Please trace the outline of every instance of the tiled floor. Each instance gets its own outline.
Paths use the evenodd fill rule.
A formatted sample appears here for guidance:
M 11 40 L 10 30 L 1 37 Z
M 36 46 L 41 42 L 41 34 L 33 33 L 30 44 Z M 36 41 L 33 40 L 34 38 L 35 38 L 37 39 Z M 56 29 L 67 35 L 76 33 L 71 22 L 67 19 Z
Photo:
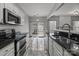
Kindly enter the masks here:
M 28 46 L 28 50 L 27 53 L 28 51 L 27 56 L 48 56 L 48 54 L 46 50 L 45 49 L 45 44 L 44 39 L 45 41 L 46 37 L 40 37 L 42 38 L 35 36 L 33 37 L 31 37 L 32 42 L 31 43 L 29 47 Z

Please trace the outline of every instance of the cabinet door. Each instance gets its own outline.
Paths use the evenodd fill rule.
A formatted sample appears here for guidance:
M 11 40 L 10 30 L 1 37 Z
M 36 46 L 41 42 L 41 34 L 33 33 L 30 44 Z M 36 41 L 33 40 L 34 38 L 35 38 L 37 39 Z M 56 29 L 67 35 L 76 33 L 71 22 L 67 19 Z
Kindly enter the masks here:
M 4 3 L 0 3 L 0 23 L 3 23 L 3 13 Z
M 53 40 L 53 44 L 54 52 L 54 56 L 58 56 L 57 52 L 57 48 L 54 46 L 56 46 L 54 41 Z
M 53 42 L 54 52 L 54 56 L 59 56 L 57 55 L 62 56 L 63 56 L 63 49 L 59 44 L 54 41 Z
M 49 52 L 50 56 L 53 56 L 53 52 L 54 54 L 53 49 L 53 42 L 51 38 L 49 36 Z

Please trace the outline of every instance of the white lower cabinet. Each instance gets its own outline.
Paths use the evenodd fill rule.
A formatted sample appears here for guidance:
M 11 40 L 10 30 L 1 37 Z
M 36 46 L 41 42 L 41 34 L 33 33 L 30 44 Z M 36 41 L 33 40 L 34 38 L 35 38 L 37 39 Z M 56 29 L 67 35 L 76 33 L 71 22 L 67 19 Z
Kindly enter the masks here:
M 53 44 L 54 52 L 54 56 L 63 56 L 63 49 L 59 44 L 54 41 L 53 40 Z
M 51 38 L 49 36 L 49 52 L 50 56 L 72 56 L 72 54 L 70 53 L 64 48 Z
M 0 56 L 14 56 L 14 42 L 1 49 L 0 50 Z

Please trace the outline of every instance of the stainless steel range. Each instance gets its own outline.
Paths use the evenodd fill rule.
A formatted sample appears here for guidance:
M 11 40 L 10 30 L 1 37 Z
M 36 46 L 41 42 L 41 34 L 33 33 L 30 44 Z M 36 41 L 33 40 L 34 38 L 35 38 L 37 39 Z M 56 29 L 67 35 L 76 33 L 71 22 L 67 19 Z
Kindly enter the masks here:
M 20 35 L 16 35 L 15 42 L 15 56 L 23 56 L 26 51 L 26 34 L 18 34 Z

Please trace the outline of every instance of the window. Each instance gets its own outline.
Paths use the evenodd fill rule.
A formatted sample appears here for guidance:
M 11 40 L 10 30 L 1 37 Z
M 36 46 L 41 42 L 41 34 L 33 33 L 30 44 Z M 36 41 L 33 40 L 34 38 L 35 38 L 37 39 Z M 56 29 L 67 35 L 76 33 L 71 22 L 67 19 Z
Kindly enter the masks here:
M 38 36 L 44 36 L 44 22 L 39 22 L 38 25 Z

